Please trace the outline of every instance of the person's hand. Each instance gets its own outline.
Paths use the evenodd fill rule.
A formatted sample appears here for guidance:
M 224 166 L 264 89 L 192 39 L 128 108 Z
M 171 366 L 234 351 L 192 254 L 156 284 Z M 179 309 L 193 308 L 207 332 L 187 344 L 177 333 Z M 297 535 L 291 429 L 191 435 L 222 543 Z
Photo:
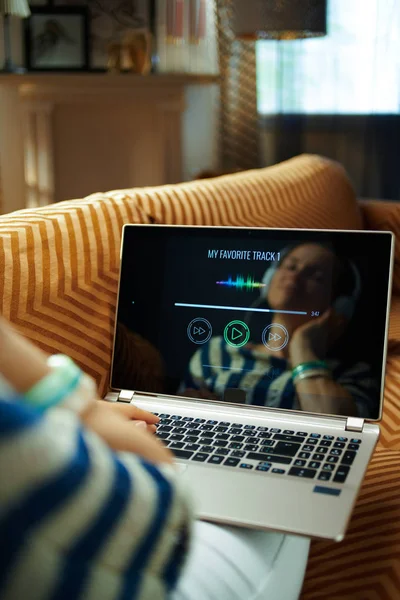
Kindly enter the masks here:
M 328 349 L 343 333 L 347 323 L 347 319 L 344 316 L 337 313 L 332 309 L 328 309 L 323 315 L 310 321 L 296 329 L 291 338 L 289 349 L 289 354 L 292 366 L 307 362 L 325 358 Z
M 102 401 L 98 401 L 81 416 L 83 424 L 98 434 L 113 450 L 120 451 L 133 452 L 154 463 L 173 463 L 173 454 L 149 431 L 155 431 L 155 424 L 160 418 L 130 404 L 122 405 Z

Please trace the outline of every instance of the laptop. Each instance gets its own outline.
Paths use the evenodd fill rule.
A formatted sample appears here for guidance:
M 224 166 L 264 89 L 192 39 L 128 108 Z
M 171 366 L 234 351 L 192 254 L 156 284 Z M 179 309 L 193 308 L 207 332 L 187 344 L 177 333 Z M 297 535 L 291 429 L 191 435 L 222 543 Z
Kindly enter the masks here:
M 193 492 L 198 517 L 208 521 L 335 540 L 342 540 L 369 461 L 378 440 L 382 411 L 393 257 L 394 237 L 390 232 L 231 228 L 157 225 L 124 225 L 120 274 L 109 400 L 131 402 L 161 417 L 156 436 L 174 453 L 180 475 Z

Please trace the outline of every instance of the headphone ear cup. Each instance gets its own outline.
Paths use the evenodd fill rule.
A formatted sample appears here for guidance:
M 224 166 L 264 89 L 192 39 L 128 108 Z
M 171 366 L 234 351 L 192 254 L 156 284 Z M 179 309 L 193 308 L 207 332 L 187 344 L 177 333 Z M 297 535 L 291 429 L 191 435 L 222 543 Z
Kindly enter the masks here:
M 333 304 L 333 308 L 338 314 L 344 316 L 349 322 L 354 314 L 355 308 L 355 299 L 349 296 L 339 296 Z

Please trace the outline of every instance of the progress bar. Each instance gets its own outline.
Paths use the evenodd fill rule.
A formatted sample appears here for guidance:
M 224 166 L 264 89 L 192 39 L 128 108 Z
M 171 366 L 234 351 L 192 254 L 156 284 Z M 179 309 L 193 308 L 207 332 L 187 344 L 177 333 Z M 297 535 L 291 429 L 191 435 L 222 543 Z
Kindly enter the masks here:
M 233 306 L 215 305 L 201 304 L 175 303 L 175 306 L 179 307 L 198 308 L 210 309 L 225 310 L 230 310 L 252 312 L 276 313 L 283 314 L 303 315 L 307 315 L 307 312 L 301 311 L 278 310 L 270 309 L 252 308 L 254 307 Z

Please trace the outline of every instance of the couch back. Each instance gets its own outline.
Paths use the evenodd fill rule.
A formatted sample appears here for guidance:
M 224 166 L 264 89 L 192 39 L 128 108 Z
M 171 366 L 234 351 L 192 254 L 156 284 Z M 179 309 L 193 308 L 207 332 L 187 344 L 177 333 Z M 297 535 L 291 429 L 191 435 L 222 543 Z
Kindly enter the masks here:
M 48 352 L 62 352 L 68 354 L 87 372 L 96 378 L 101 395 L 105 392 L 108 382 L 118 278 L 121 231 L 123 223 L 148 223 L 153 221 L 174 224 L 217 225 L 260 227 L 347 228 L 362 229 L 362 219 L 353 190 L 344 171 L 338 164 L 320 157 L 303 155 L 272 167 L 212 179 L 164 187 L 125 190 L 92 195 L 83 200 L 64 202 L 34 210 L 24 210 L 0 217 L 0 311 L 27 336 Z

